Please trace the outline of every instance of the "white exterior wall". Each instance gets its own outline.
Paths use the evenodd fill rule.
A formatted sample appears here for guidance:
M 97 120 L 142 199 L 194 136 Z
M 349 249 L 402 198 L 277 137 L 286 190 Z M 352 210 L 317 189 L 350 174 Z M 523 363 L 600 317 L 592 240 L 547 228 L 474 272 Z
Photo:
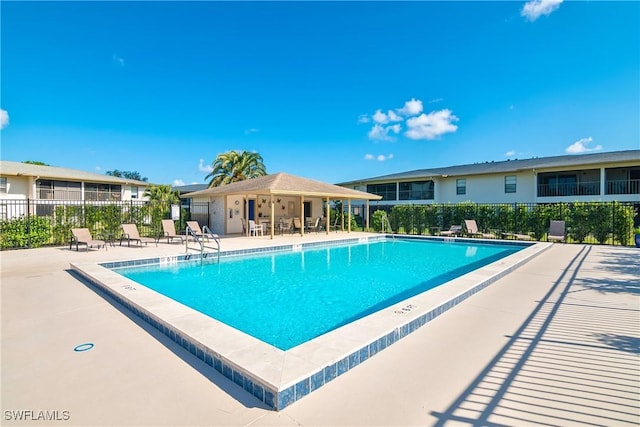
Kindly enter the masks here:
M 0 194 L 0 199 L 26 199 L 30 193 L 30 189 L 32 178 L 26 177 L 7 176 L 7 194 Z
M 436 184 L 435 203 L 458 203 L 470 201 L 476 203 L 530 203 L 535 201 L 536 189 L 536 180 L 533 172 L 521 172 L 515 173 L 473 176 L 465 176 L 440 178 Z M 516 193 L 505 193 L 505 176 L 516 176 Z M 466 179 L 466 194 L 462 195 L 457 195 L 457 179 Z
M 205 202 L 209 203 L 209 222 L 212 232 L 220 235 L 237 234 L 242 234 L 242 220 L 245 216 L 244 207 L 244 196 L 238 195 L 222 196 L 213 198 L 205 197 L 198 198 L 194 197 L 192 202 Z M 274 196 L 274 208 L 275 222 L 286 218 L 299 217 L 301 212 L 300 197 L 290 196 L 292 197 Z M 271 209 L 269 196 L 259 196 L 257 197 L 250 195 L 249 199 L 255 201 L 255 214 L 256 220 L 266 220 L 270 218 Z M 323 209 L 323 198 L 306 198 L 304 202 L 311 202 L 311 217 L 322 217 L 325 213 Z M 264 197 L 266 203 L 261 203 Z M 276 201 L 280 198 L 280 202 Z

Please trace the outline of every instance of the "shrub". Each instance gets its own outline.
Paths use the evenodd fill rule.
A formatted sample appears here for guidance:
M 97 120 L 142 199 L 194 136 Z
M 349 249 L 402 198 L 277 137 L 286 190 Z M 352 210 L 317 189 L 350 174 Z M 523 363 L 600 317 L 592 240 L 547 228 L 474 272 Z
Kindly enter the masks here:
M 0 221 L 0 248 L 21 248 L 30 247 L 34 248 L 41 247 L 51 239 L 51 226 L 47 217 L 42 217 L 32 216 L 30 217 L 22 216 L 14 219 Z

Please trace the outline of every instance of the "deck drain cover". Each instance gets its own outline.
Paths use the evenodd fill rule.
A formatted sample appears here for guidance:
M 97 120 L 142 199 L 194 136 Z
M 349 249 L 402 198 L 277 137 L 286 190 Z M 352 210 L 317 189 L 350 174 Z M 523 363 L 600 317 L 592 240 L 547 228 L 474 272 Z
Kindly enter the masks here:
M 82 343 L 84 344 L 77 345 L 74 349 L 74 351 L 79 352 L 81 352 L 89 350 L 93 348 L 95 344 L 91 343 Z

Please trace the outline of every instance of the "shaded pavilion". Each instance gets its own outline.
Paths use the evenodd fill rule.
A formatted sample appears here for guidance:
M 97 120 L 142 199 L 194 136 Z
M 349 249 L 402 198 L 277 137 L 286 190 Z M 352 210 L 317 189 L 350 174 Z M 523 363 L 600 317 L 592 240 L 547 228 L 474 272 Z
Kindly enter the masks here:
M 242 216 L 245 220 L 250 219 L 250 200 L 254 201 L 270 221 L 270 233 L 272 239 L 275 233 L 276 215 L 285 210 L 289 215 L 299 217 L 304 221 L 304 212 L 305 201 L 316 200 L 321 200 L 324 204 L 326 223 L 325 231 L 329 234 L 329 224 L 330 204 L 331 200 L 346 202 L 347 208 L 347 231 L 351 232 L 351 204 L 353 200 L 366 201 L 365 218 L 365 226 L 369 228 L 369 201 L 374 200 L 380 200 L 381 196 L 280 172 L 259 177 L 181 195 L 182 198 L 189 198 L 193 200 L 208 201 L 213 207 L 213 215 L 209 216 L 218 226 L 222 226 L 225 232 L 221 234 L 227 234 L 229 222 L 233 219 L 234 212 L 239 212 L 240 206 L 239 200 L 244 200 Z M 245 227 L 245 233 L 249 236 L 249 227 Z M 304 236 L 304 226 L 299 232 Z M 217 214 L 220 209 L 223 215 Z M 344 230 L 344 222 L 340 225 Z

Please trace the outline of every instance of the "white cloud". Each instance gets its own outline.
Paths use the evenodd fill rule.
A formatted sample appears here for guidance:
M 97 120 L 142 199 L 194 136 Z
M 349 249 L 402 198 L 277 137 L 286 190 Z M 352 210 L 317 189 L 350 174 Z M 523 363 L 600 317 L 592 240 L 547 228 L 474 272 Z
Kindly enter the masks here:
M 260 130 L 256 128 L 249 128 L 251 129 L 246 129 L 244 132 L 246 135 L 259 132 Z
M 511 157 L 515 155 L 516 154 L 515 150 L 510 150 L 505 153 L 506 158 L 507 157 Z
M 443 101 L 443 98 L 437 98 L 433 99 L 427 102 L 430 103 L 437 103 Z
M 96 166 L 95 169 L 97 172 L 101 172 L 102 171 L 102 167 L 100 166 Z
M 175 179 L 172 185 L 175 186 L 184 186 L 185 184 L 185 182 L 183 180 L 179 179 Z
M 204 163 L 204 159 L 199 159 L 199 163 L 198 168 L 200 172 L 210 173 L 213 169 L 211 165 L 205 165 Z
M 578 154 L 593 151 L 597 151 L 603 148 L 600 144 L 592 148 L 587 147 L 592 141 L 592 136 L 587 138 L 583 138 L 575 142 L 566 148 L 565 152 L 569 154 Z
M 374 122 L 378 123 L 379 124 L 385 124 L 389 122 L 388 116 L 379 109 L 374 113 L 373 118 Z
M 428 115 L 424 113 L 417 117 L 410 118 L 406 122 L 409 129 L 403 134 L 408 138 L 416 140 L 425 139 L 434 139 L 446 133 L 455 132 L 458 127 L 452 123 L 459 120 L 448 108 L 443 110 L 431 112 Z
M 548 16 L 557 9 L 558 9 L 563 0 L 529 0 L 523 7 L 521 11 L 521 16 L 525 17 L 529 21 L 534 21 L 538 19 L 542 15 Z
M 126 66 L 125 65 L 125 62 L 123 58 L 115 54 L 113 54 L 112 58 L 112 62 L 116 65 L 122 67 Z
M 368 123 L 372 120 L 371 119 L 367 114 L 363 114 L 358 117 L 358 123 Z
M 376 123 L 373 127 L 368 134 L 369 139 L 381 141 L 392 141 L 395 139 L 389 133 L 399 134 L 401 130 L 401 126 L 398 124 L 390 126 L 383 126 L 380 124 Z
M 386 155 L 380 154 L 376 156 L 372 155 L 374 154 L 365 154 L 364 159 L 367 160 L 376 160 L 380 162 L 381 162 L 392 159 L 395 156 L 392 154 Z
M 396 111 L 403 116 L 414 116 L 420 114 L 423 110 L 423 105 L 421 100 L 417 100 L 413 98 L 409 101 L 405 102 L 404 106 Z
M 5 109 L 0 109 L 0 129 L 4 129 L 9 123 L 9 118 L 8 111 L 4 110 Z

